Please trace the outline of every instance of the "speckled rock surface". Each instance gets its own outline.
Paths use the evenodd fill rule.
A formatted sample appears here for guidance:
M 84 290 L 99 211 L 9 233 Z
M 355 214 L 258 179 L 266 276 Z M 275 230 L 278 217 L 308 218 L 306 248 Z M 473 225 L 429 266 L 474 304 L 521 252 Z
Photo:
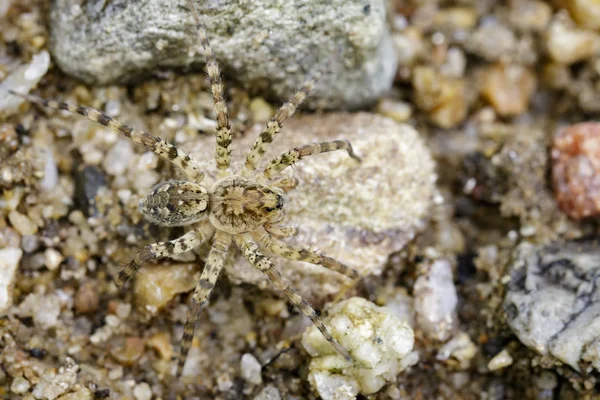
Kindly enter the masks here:
M 356 152 L 362 159 L 362 163 L 357 162 L 342 151 L 305 158 L 282 174 L 299 178 L 299 186 L 287 194 L 286 222 L 298 226 L 299 234 L 285 242 L 318 249 L 322 253 L 340 260 L 365 275 L 380 275 L 389 255 L 400 250 L 424 227 L 435 193 L 435 178 L 434 163 L 424 142 L 415 129 L 405 124 L 399 124 L 385 117 L 366 113 L 350 114 L 336 113 L 319 116 L 315 115 L 295 118 L 284 125 L 284 130 L 273 144 L 266 158 L 268 160 L 293 147 L 308 143 L 338 139 L 350 139 Z M 342 290 L 349 280 L 320 266 L 274 257 L 275 262 L 296 289 L 309 300 L 319 303 Z M 265 276 L 248 265 L 243 257 L 238 257 L 234 263 L 226 266 L 226 272 L 234 282 L 254 283 L 265 289 L 273 289 Z M 200 161 L 203 169 L 211 174 L 217 174 L 214 159 L 214 138 L 206 138 L 189 147 L 190 152 Z M 234 170 L 239 169 L 246 153 L 263 126 L 257 124 L 256 129 L 234 143 Z
M 558 243 L 546 246 L 536 246 L 526 243 L 520 245 L 516 251 L 504 307 L 510 327 L 524 344 L 543 355 L 564 363 L 579 371 L 590 372 L 592 368 L 600 372 L 600 291 L 597 286 L 600 275 L 600 253 L 598 240 Z
M 199 1 L 200 12 L 205 16 L 210 41 L 217 60 L 228 75 L 236 78 L 245 88 L 271 94 L 280 99 L 287 99 L 320 64 L 327 65 L 325 74 L 308 103 L 329 108 L 356 108 L 372 103 L 391 87 L 395 69 L 396 57 L 385 22 L 384 1 L 341 1 L 305 0 L 294 4 L 294 13 L 288 11 L 287 2 L 262 0 L 240 4 L 236 1 L 218 2 Z M 51 14 L 51 50 L 57 64 L 66 72 L 89 83 L 103 84 L 132 81 L 156 72 L 160 68 L 180 68 L 204 62 L 204 56 L 198 49 L 196 32 L 185 0 L 165 1 L 84 1 L 58 0 L 54 4 Z

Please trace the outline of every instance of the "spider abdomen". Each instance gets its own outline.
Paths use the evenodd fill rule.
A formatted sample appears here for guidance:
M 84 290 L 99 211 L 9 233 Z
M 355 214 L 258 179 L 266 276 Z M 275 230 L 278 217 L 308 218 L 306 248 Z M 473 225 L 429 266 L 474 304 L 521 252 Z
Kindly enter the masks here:
M 209 207 L 210 199 L 206 189 L 202 186 L 193 182 L 181 181 L 171 181 L 155 186 L 151 192 L 140 203 L 140 209 L 147 220 L 161 226 L 165 226 L 169 227 L 186 225 L 198 222 L 206 217 L 206 213 Z
M 249 232 L 274 219 L 283 210 L 283 197 L 280 189 L 262 184 L 254 180 L 238 176 L 231 176 L 216 182 L 211 191 L 211 199 L 210 222 L 218 229 L 233 234 Z

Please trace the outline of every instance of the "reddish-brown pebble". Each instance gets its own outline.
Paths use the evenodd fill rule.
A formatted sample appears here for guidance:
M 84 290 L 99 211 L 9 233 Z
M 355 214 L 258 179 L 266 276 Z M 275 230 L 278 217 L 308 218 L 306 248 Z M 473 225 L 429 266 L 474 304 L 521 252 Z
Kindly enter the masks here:
M 552 175 L 555 196 L 560 208 L 572 218 L 577 220 L 588 217 L 600 215 L 600 122 L 587 122 L 572 125 L 559 131 L 554 140 L 552 152 Z

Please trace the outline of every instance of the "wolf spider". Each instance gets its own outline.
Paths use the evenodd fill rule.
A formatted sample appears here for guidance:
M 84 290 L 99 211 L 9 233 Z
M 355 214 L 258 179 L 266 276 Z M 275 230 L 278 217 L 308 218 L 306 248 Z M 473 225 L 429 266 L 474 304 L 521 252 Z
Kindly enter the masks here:
M 216 162 L 223 175 L 211 188 L 201 185 L 204 175 L 196 161 L 185 152 L 160 138 L 117 121 L 96 109 L 43 99 L 36 96 L 11 92 L 28 100 L 52 109 L 64 110 L 78 114 L 120 133 L 174 164 L 186 174 L 190 181 L 170 181 L 159 184 L 140 202 L 141 213 L 150 222 L 164 227 L 191 226 L 187 233 L 176 239 L 145 246 L 114 279 L 116 285 L 121 288 L 144 263 L 164 257 L 174 256 L 191 250 L 212 238 L 212 244 L 206 263 L 192 297 L 192 304 L 188 311 L 178 359 L 177 376 L 181 374 L 187 355 L 192 343 L 195 326 L 199 314 L 206 305 L 222 268 L 230 245 L 235 242 L 249 263 L 267 276 L 275 287 L 286 295 L 290 302 L 314 323 L 323 335 L 341 355 L 351 362 L 351 355 L 331 334 L 319 318 L 316 312 L 283 278 L 270 259 L 261 252 L 260 247 L 269 249 L 273 254 L 292 260 L 298 260 L 322 266 L 346 276 L 355 281 L 363 278 L 358 272 L 336 260 L 311 250 L 287 244 L 280 239 L 295 236 L 297 228 L 278 224 L 284 217 L 284 192 L 292 189 L 299 183 L 293 178 L 275 179 L 282 170 L 307 156 L 338 150 L 346 150 L 351 157 L 359 161 L 349 141 L 343 140 L 308 144 L 294 148 L 271 160 L 262 171 L 258 171 L 259 165 L 270 144 L 280 132 L 283 122 L 292 115 L 310 92 L 318 78 L 319 73 L 307 80 L 288 102 L 282 105 L 253 144 L 239 173 L 228 171 L 230 165 L 232 135 L 220 72 L 209 43 L 204 26 L 192 1 L 188 0 L 196 26 L 198 38 L 206 57 L 206 71 L 210 80 L 217 120 L 216 145 Z

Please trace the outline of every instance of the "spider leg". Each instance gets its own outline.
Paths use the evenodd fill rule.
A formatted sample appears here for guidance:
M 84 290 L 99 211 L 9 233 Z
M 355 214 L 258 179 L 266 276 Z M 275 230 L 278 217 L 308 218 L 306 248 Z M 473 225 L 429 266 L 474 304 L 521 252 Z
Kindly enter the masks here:
M 194 333 L 195 325 L 200 313 L 207 304 L 210 295 L 216 283 L 223 266 L 231 240 L 231 235 L 221 231 L 217 231 L 214 237 L 210 252 L 202 274 L 192 297 L 192 304 L 187 313 L 187 317 L 181 342 L 181 348 L 178 359 L 177 376 L 181 376 L 188 352 L 191 347 Z
M 361 274 L 356 270 L 340 262 L 333 258 L 321 255 L 312 250 L 294 246 L 288 244 L 267 233 L 260 238 L 258 235 L 261 234 L 257 232 L 253 237 L 275 254 L 290 260 L 307 262 L 313 264 L 322 266 L 330 270 L 334 271 L 351 279 L 357 281 L 363 278 Z
M 131 262 L 125 266 L 114 279 L 116 286 L 120 288 L 134 275 L 141 265 L 149 261 L 161 258 L 177 255 L 190 250 L 197 246 L 207 238 L 200 230 L 191 231 L 176 239 L 169 241 L 161 242 L 145 246 L 142 250 L 139 251 Z
M 223 94 L 224 90 L 220 74 L 220 69 L 216 61 L 207 36 L 205 27 L 192 0 L 188 0 L 188 6 L 191 8 L 196 26 L 198 37 L 204 52 L 206 60 L 206 70 L 211 82 L 211 89 L 214 101 L 214 108 L 217 119 L 216 148 L 216 160 L 218 168 L 222 170 L 226 169 L 230 166 L 232 136 L 227 107 Z
M 235 239 L 237 244 L 243 252 L 244 256 L 251 265 L 265 274 L 269 278 L 276 289 L 284 293 L 291 303 L 295 305 L 306 317 L 310 318 L 315 325 L 328 342 L 345 358 L 352 362 L 352 358 L 347 350 L 332 336 L 330 332 L 320 319 L 313 307 L 295 291 L 294 291 L 284 279 L 271 261 L 261 253 L 258 246 L 251 236 L 251 234 L 243 234 L 235 235 Z
M 263 156 L 268 149 L 270 144 L 281 130 L 283 122 L 288 118 L 292 116 L 297 108 L 305 99 L 313 88 L 316 83 L 321 76 L 321 72 L 316 72 L 313 76 L 308 79 L 301 88 L 294 95 L 290 100 L 282 105 L 273 118 L 269 121 L 264 129 L 256 140 L 247 156 L 243 172 L 244 175 L 256 170 Z
M 72 113 L 79 114 L 94 122 L 107 127 L 126 136 L 136 143 L 141 144 L 154 153 L 178 166 L 191 179 L 196 182 L 202 181 L 204 175 L 196 161 L 191 158 L 186 152 L 178 149 L 173 145 L 158 137 L 152 135 L 142 130 L 134 128 L 115 120 L 97 109 L 50 100 L 46 100 L 34 95 L 19 93 L 11 90 L 10 93 L 26 99 L 31 102 L 36 103 L 48 108 L 68 111 Z
M 298 228 L 295 226 L 289 226 L 287 227 L 274 225 L 270 223 L 266 223 L 263 227 L 269 233 L 274 236 L 278 238 L 286 238 L 294 236 L 298 234 Z
M 278 157 L 270 161 L 263 173 L 266 178 L 270 179 L 287 167 L 291 165 L 305 157 L 318 154 L 339 150 L 345 150 L 348 152 L 349 156 L 360 162 L 361 160 L 354 152 L 350 142 L 346 140 L 336 140 L 328 142 L 314 143 L 296 147 L 284 153 Z
M 288 192 L 296 188 L 299 182 L 297 178 L 290 177 L 286 177 L 275 180 L 268 185 L 276 187 L 286 192 Z

